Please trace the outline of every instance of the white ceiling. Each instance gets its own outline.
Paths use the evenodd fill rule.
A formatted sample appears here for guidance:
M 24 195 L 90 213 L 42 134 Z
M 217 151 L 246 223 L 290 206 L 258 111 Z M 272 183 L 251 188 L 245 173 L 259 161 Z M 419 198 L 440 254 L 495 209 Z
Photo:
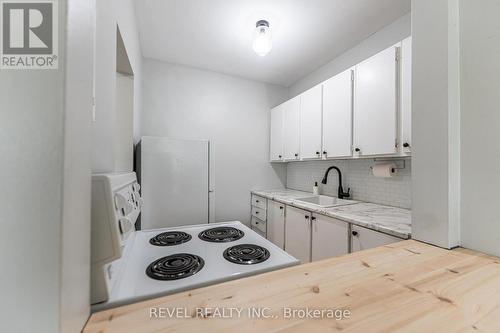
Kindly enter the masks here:
M 136 0 L 136 7 L 139 24 L 139 31 L 143 55 L 148 58 L 152 58 L 238 76 L 250 79 L 288 86 L 309 73 L 328 62 L 343 52 L 410 11 L 410 0 Z M 273 39 L 273 49 L 266 57 L 259 57 L 252 49 L 252 44 L 255 22 L 260 19 L 267 19 L 270 23 Z

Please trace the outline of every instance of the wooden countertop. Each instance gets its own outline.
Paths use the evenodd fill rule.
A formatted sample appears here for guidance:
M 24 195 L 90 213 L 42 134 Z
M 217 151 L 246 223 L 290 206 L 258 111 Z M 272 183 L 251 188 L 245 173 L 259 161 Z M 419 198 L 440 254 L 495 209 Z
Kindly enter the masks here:
M 408 240 L 381 247 L 224 283 L 104 311 L 92 315 L 83 332 L 218 332 L 360 332 L 364 333 L 381 332 L 500 332 L 500 259 L 464 249 L 449 251 L 412 240 Z M 293 309 L 325 309 L 322 319 L 304 318 L 302 313 L 297 313 L 297 318 L 283 318 Z M 247 308 L 259 308 L 265 314 L 277 317 L 264 319 L 248 315 Z M 169 318 L 166 309 L 177 307 L 189 318 Z M 350 317 L 339 320 L 330 317 L 335 309 L 350 310 Z M 228 315 L 233 307 L 233 318 L 220 318 L 220 315 Z M 162 314 L 164 318 L 150 318 L 150 313 Z M 236 311 L 241 311 L 241 316 L 236 316 Z

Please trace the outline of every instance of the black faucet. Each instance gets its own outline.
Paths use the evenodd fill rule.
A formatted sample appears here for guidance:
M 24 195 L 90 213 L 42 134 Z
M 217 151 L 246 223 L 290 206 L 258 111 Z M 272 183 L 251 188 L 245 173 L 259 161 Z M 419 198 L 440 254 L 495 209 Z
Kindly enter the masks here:
M 339 178 L 338 197 L 340 199 L 349 198 L 350 196 L 350 189 L 349 187 L 347 192 L 345 192 L 343 191 L 342 182 L 342 176 L 341 172 L 339 168 L 335 166 L 330 166 L 326 171 L 324 176 L 322 180 L 322 184 L 327 184 L 327 181 L 328 175 L 331 169 L 335 169 L 338 173 Z

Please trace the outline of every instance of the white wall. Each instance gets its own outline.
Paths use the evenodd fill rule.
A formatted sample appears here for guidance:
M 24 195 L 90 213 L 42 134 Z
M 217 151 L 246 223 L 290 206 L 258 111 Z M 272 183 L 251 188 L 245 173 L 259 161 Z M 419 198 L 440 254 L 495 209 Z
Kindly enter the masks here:
M 95 0 L 69 0 L 68 5 L 67 54 L 65 85 L 64 152 L 64 161 L 62 246 L 61 253 L 62 257 L 60 310 L 61 314 L 60 332 L 79 332 L 87 321 L 90 310 L 89 298 L 90 290 L 90 208 L 91 140 L 91 119 L 93 88 L 93 51 L 95 20 Z
M 134 141 L 137 142 L 140 136 L 141 92 L 142 57 L 140 46 L 133 0 L 107 0 L 105 1 L 97 1 L 96 61 L 96 121 L 93 125 L 92 146 L 92 152 L 93 172 L 109 172 L 114 171 L 115 163 L 115 143 L 114 138 L 116 130 L 115 125 L 116 91 L 116 30 L 118 24 L 134 74 Z
M 134 149 L 133 134 L 134 88 L 134 78 L 129 75 L 126 75 L 116 72 L 116 90 L 115 131 L 114 136 L 115 142 L 114 146 L 115 162 L 114 171 L 121 172 L 129 172 L 133 171 L 133 151 Z
M 2 70 L 0 74 L 0 114 L 1 118 L 0 143 L 0 152 L 2 159 L 0 166 L 0 173 L 2 180 L 0 223 L 2 230 L 0 234 L 0 252 L 2 267 L 0 278 L 0 287 L 2 298 L 0 305 L 0 332 L 28 332 L 33 330 L 36 322 L 37 332 L 57 332 L 59 323 L 61 223 L 63 171 L 63 75 L 64 57 L 60 53 L 58 70 L 23 71 L 19 70 Z M 59 50 L 64 50 L 65 44 L 62 34 L 65 20 L 65 14 L 59 17 L 60 32 Z M 59 6 L 59 13 L 64 13 L 64 6 Z M 28 321 L 26 317 L 27 313 L 31 314 Z
M 411 14 L 406 14 L 391 24 L 376 32 L 362 42 L 332 60 L 328 63 L 302 78 L 290 86 L 290 97 L 293 97 L 305 91 L 323 81 L 345 70 L 358 63 L 383 50 L 411 35 Z
M 268 162 L 269 154 L 269 109 L 285 100 L 289 94 L 286 88 L 243 79 L 207 71 L 147 59 L 144 61 L 142 135 L 161 136 L 184 139 L 210 139 L 212 151 L 211 155 L 212 187 L 215 191 L 212 201 L 216 221 L 233 220 L 249 222 L 250 189 L 283 187 L 285 182 L 285 167 L 281 165 L 272 165 Z
M 447 248 L 456 246 L 460 244 L 459 234 L 460 166 L 459 151 L 460 147 L 459 118 L 460 114 L 458 85 L 459 81 L 458 50 L 457 0 L 438 1 L 430 0 L 412 1 L 412 132 L 413 136 L 412 159 L 412 208 L 412 238 Z
M 500 161 L 499 136 L 500 122 L 500 22 L 498 15 L 500 11 L 500 2 L 496 0 L 460 0 L 461 100 L 461 190 L 462 202 L 461 219 L 462 246 L 500 256 L 500 243 L 498 239 L 500 230 L 498 203 L 500 183 L 499 171 Z
M 0 288 L 2 299 L 0 306 L 0 332 L 71 332 L 80 331 L 88 317 L 89 303 L 90 211 L 90 128 L 92 80 L 92 49 L 90 23 L 92 1 L 84 0 L 58 1 L 59 25 L 59 70 L 0 70 L 0 115 L 2 119 L 0 132 L 2 161 L 0 168 L 2 185 L 0 219 L 0 254 L 2 266 L 0 277 Z

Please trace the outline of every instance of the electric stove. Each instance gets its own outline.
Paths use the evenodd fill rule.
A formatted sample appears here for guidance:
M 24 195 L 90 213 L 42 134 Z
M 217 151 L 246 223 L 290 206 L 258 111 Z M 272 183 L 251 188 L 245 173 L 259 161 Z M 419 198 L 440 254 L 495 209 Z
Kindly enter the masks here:
M 93 241 L 93 283 L 92 288 L 93 302 L 92 311 L 104 309 L 205 286 L 296 265 L 299 261 L 240 222 L 236 221 L 137 231 L 129 227 L 135 222 L 142 206 L 138 185 L 134 173 L 125 175 L 100 175 L 94 177 L 96 204 L 96 210 L 106 212 L 100 220 L 97 214 L 93 216 L 93 235 L 98 233 L 103 234 Z M 108 230 L 112 230 L 109 239 L 103 236 Z M 104 189 L 99 196 L 99 188 Z

